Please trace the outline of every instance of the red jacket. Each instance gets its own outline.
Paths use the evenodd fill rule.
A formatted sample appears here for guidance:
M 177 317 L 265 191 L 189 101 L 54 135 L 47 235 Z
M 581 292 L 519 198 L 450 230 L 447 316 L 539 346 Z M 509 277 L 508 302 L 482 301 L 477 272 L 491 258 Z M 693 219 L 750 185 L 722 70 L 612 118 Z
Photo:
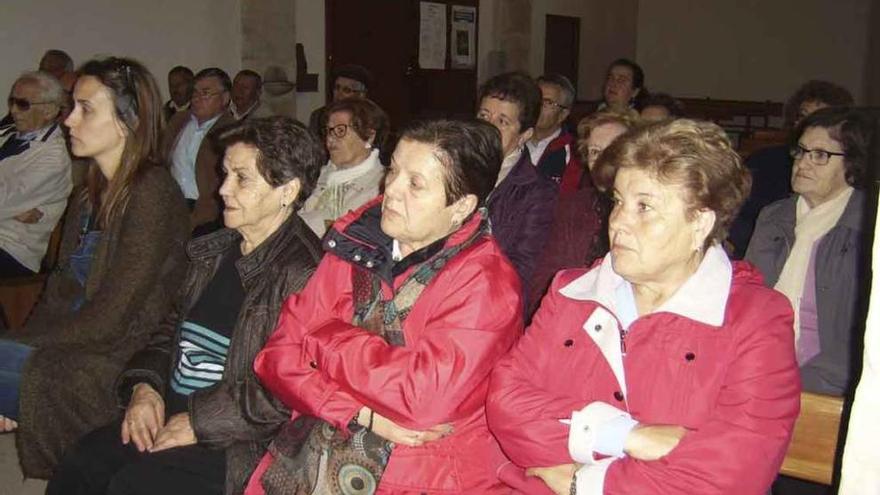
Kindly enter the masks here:
M 624 456 L 590 468 L 597 489 L 580 491 L 581 471 L 578 475 L 579 494 L 765 494 L 780 467 L 799 408 L 800 385 L 793 344 L 792 310 L 783 295 L 762 286 L 760 274 L 751 266 L 741 262 L 732 266 L 716 252 L 716 265 L 727 265 L 726 274 L 701 277 L 705 284 L 687 282 L 664 306 L 632 323 L 624 339 L 626 357 L 622 357 L 619 324 L 613 314 L 615 282 L 608 257 L 592 270 L 572 270 L 559 273 L 525 336 L 494 371 L 487 406 L 490 427 L 513 463 L 504 467 L 499 477 L 525 494 L 552 493 L 536 478 L 524 478 L 523 467 L 550 466 L 574 462 L 569 449 L 569 426 L 558 421 L 598 400 L 630 413 L 635 420 L 648 424 L 676 424 L 691 429 L 671 453 L 657 461 L 647 462 Z M 716 320 L 718 326 L 681 315 L 701 314 L 700 320 Z
M 327 253 L 305 289 L 287 300 L 281 314 L 278 328 L 255 360 L 255 370 L 265 386 L 295 412 L 320 417 L 343 430 L 363 404 L 404 427 L 419 430 L 452 421 L 455 433 L 443 439 L 414 448 L 397 444 L 382 477 L 378 493 L 506 493 L 510 491 L 498 481 L 496 471 L 505 461 L 499 446 L 489 432 L 485 417 L 485 400 L 491 368 L 508 352 L 522 332 L 520 288 L 517 275 L 492 237 L 487 235 L 453 257 L 424 289 L 403 324 L 406 346 L 391 347 L 383 338 L 350 324 L 353 316 L 352 283 L 353 262 L 339 257 L 333 250 Z M 447 246 L 465 241 L 480 225 L 479 213 L 446 240 Z M 334 229 L 347 236 L 346 227 L 378 202 L 373 201 L 339 221 Z M 408 270 L 394 279 L 395 288 L 406 278 Z M 391 296 L 392 286 L 382 284 L 386 299 Z M 363 238 L 351 240 L 364 244 Z

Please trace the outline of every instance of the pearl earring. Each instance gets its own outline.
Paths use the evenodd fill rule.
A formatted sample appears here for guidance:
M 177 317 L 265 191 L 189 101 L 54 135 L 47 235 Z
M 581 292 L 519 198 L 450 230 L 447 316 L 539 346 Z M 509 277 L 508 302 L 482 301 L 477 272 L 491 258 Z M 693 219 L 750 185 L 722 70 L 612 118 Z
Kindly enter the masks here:
M 365 142 L 364 148 L 369 149 L 371 148 L 371 143 L 369 142 Z

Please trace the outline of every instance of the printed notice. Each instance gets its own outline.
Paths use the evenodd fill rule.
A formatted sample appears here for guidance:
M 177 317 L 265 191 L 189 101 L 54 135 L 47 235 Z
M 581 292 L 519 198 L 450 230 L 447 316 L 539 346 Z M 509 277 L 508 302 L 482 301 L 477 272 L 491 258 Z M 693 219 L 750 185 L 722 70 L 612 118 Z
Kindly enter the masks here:
M 452 21 L 452 50 L 451 65 L 455 68 L 469 68 L 471 69 L 475 67 L 475 49 L 476 17 L 477 13 L 475 7 L 454 5 L 451 9 Z
M 421 69 L 445 69 L 447 44 L 446 33 L 446 4 L 422 1 L 420 5 L 420 27 L 419 50 L 419 65 Z

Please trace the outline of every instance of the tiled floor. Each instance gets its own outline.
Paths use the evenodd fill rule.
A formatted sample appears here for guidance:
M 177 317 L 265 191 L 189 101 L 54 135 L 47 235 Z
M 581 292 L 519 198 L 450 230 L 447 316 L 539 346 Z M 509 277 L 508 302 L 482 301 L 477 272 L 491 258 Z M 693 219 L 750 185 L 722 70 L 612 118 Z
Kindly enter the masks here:
M 46 482 L 42 480 L 22 480 L 22 474 L 19 467 L 17 454 L 14 443 L 14 434 L 0 434 L 0 495 L 41 495 L 45 492 Z

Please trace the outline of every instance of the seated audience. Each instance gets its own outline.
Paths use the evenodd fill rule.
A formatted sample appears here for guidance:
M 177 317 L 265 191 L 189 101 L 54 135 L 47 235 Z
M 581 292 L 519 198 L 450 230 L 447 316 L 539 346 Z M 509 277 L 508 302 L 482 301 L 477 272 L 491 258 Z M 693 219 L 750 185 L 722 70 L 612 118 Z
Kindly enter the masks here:
M 785 143 L 757 151 L 749 156 L 745 164 L 752 174 L 753 186 L 749 196 L 731 227 L 729 241 L 733 248 L 733 257 L 738 260 L 744 257 L 760 211 L 771 203 L 789 197 L 791 193 L 792 161 L 789 144 Z M 846 89 L 829 82 L 821 81 L 809 81 L 798 89 L 785 105 L 785 129 L 792 129 L 801 120 L 818 109 L 830 106 L 853 105 L 853 98 Z
M 230 110 L 235 119 L 240 121 L 249 118 L 262 118 L 271 117 L 273 114 L 272 110 L 265 104 L 261 101 L 262 89 L 262 78 L 259 73 L 249 69 L 245 69 L 236 74 L 232 84 L 232 100 L 230 106 Z
M 219 218 L 220 210 L 218 191 L 220 184 L 219 172 L 221 159 L 209 134 L 212 129 L 221 129 L 236 122 L 229 110 L 231 83 L 227 74 L 219 68 L 207 68 L 196 74 L 189 111 L 177 113 L 170 121 L 162 136 L 163 155 L 190 208 L 190 223 L 196 234 L 211 230 Z
M 306 127 L 283 116 L 266 119 L 250 119 L 223 132 L 218 138 L 226 150 L 224 160 L 225 179 L 221 188 L 226 229 L 190 241 L 187 249 L 190 260 L 188 274 L 171 312 L 153 329 L 149 346 L 135 354 L 117 380 L 117 394 L 125 415 L 86 436 L 67 452 L 49 484 L 48 495 L 89 493 L 132 494 L 178 493 L 195 494 L 240 493 L 278 427 L 290 417 L 290 412 L 277 405 L 261 388 L 253 372 L 253 359 L 274 328 L 286 296 L 302 289 L 323 254 L 319 241 L 295 213 L 314 185 L 323 160 L 324 150 Z
M 0 341 L 0 415 L 18 421 L 17 444 L 24 474 L 28 477 L 48 478 L 64 450 L 86 433 L 114 418 L 113 382 L 131 356 L 146 345 L 149 334 L 170 306 L 171 298 L 181 282 L 185 259 L 183 246 L 188 233 L 185 204 L 178 187 L 166 169 L 159 164 L 158 134 L 161 124 L 161 100 L 153 76 L 139 63 L 129 59 L 111 58 L 86 62 L 74 91 L 75 107 L 68 120 L 73 155 L 93 158 L 87 190 L 72 195 L 61 242 L 59 267 L 50 274 L 43 296 L 24 330 Z
M 646 122 L 653 122 L 684 117 L 684 107 L 680 101 L 665 93 L 652 93 L 644 99 L 640 115 L 641 119 Z
M 621 58 L 614 61 L 609 65 L 606 75 L 606 79 L 603 88 L 603 102 L 598 106 L 598 111 L 613 110 L 623 112 L 632 112 L 636 118 L 642 107 L 642 103 L 648 96 L 648 92 L 644 82 L 644 72 L 638 64 L 626 58 Z
M 322 133 L 330 158 L 322 170 L 317 185 L 299 213 L 313 231 L 320 237 L 338 217 L 359 207 L 379 194 L 379 189 L 386 169 L 380 161 L 381 150 L 388 132 L 389 122 L 387 114 L 368 98 L 340 100 L 327 106 L 327 124 Z
M 792 337 L 792 311 L 782 295 L 763 286 L 759 272 L 746 263 L 731 263 L 720 245 L 736 209 L 749 190 L 749 177 L 721 128 L 711 123 L 676 120 L 652 124 L 620 138 L 601 157 L 616 169 L 613 185 L 614 205 L 609 222 L 611 253 L 591 269 L 566 270 L 558 275 L 526 334 L 493 371 L 487 409 L 490 428 L 513 463 L 506 466 L 498 475 L 519 492 L 533 494 L 590 494 L 629 493 L 765 495 L 780 466 L 799 410 L 800 390 Z
M 265 387 L 295 412 L 291 422 L 284 426 L 250 481 L 246 494 L 279 493 L 508 493 L 495 475 L 505 459 L 485 423 L 484 404 L 490 370 L 521 334 L 521 306 L 517 276 L 492 236 L 484 206 L 501 163 L 500 140 L 495 128 L 480 122 L 432 121 L 404 129 L 386 177 L 385 195 L 339 220 L 323 239 L 327 253 L 303 292 L 287 300 L 277 329 L 255 361 L 255 371 Z
M 604 149 L 620 136 L 636 127 L 638 122 L 630 112 L 605 111 L 593 114 L 583 119 L 578 125 L 577 151 L 587 165 L 587 174 L 582 178 L 576 192 L 561 193 L 543 251 L 537 262 L 529 287 L 529 308 L 526 314 L 529 318 L 538 308 L 540 301 L 556 273 L 565 268 L 589 267 L 597 259 L 604 256 L 608 250 L 607 225 L 608 215 L 611 209 L 611 201 L 607 191 L 613 170 L 593 175 L 597 161 Z
M 72 186 L 71 165 L 63 131 L 56 119 L 67 97 L 62 87 L 54 77 L 42 72 L 30 72 L 22 75 L 14 83 L 8 99 L 14 126 L 0 131 L 0 279 L 34 274 L 39 271 L 52 232 L 63 215 Z
M 189 110 L 193 91 L 193 84 L 194 74 L 190 68 L 183 66 L 175 66 L 168 73 L 167 79 L 170 98 L 163 106 L 163 116 L 166 123 L 170 121 L 177 113 Z
M 524 151 L 524 145 L 531 137 L 540 112 L 541 93 L 536 83 L 527 75 L 520 73 L 506 73 L 489 79 L 479 90 L 479 105 L 477 117 L 492 124 L 501 132 L 503 160 L 495 187 L 487 202 L 493 234 L 519 275 L 523 293 L 527 294 L 527 285 L 547 237 L 553 218 L 553 213 L 557 203 L 558 187 L 550 180 L 539 174 L 532 163 L 529 153 Z M 528 306 L 524 296 L 524 311 Z
M 332 72 L 332 95 L 331 104 L 349 98 L 366 98 L 371 81 L 371 75 L 367 69 L 359 65 L 350 64 L 339 67 Z M 327 105 L 314 110 L 310 115 L 309 122 L 309 129 L 317 136 L 322 136 L 327 123 Z
M 567 78 L 558 74 L 540 76 L 537 80 L 542 96 L 542 105 L 533 135 L 526 143 L 533 163 L 541 174 L 559 184 L 562 193 L 576 190 L 583 173 L 583 167 L 574 149 L 575 136 L 567 129 L 565 124 L 575 99 L 575 89 Z

